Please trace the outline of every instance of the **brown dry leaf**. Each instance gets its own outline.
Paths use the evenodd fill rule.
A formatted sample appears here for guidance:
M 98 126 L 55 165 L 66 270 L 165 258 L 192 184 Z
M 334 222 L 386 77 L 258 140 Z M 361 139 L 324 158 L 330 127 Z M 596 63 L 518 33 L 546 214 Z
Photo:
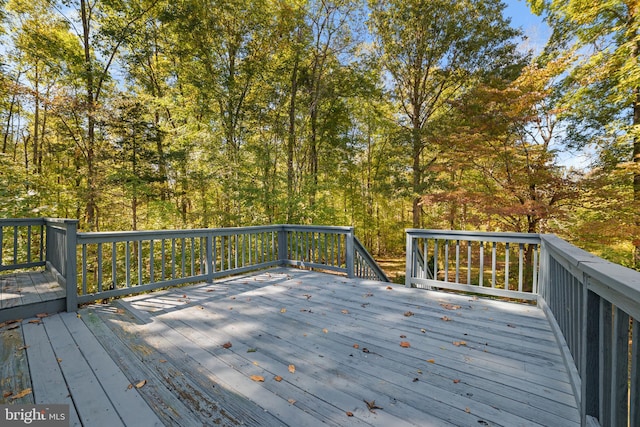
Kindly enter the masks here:
M 422 333 L 426 333 L 426 329 L 422 328 L 421 331 Z
M 216 289 L 207 289 L 206 291 L 207 293 L 212 292 L 216 291 L 214 290 Z
M 61 363 L 62 361 L 62 359 L 60 358 L 58 358 L 56 359 L 58 363 Z
M 433 359 L 428 359 L 427 362 L 430 363 L 435 364 L 435 360 Z
M 400 335 L 400 338 L 406 338 L 406 335 Z
M 467 345 L 466 341 L 455 341 L 454 340 L 453 345 L 458 346 L 465 346 Z
M 28 323 L 33 324 L 40 324 L 41 322 L 41 320 L 39 319 L 31 319 L 33 320 L 29 320 Z
M 18 394 L 11 396 L 10 400 L 15 400 L 23 397 L 28 395 L 32 393 L 32 389 L 31 388 L 27 388 L 18 393 Z
M 274 377 L 274 380 L 278 382 L 281 382 L 283 378 L 280 376 L 278 375 Z
M 296 403 L 296 400 L 294 399 L 288 399 L 288 402 L 292 405 Z
M 18 350 L 24 350 L 30 347 L 29 345 L 24 345 L 26 346 L 19 347 Z
M 37 316 L 35 317 L 39 318 L 43 318 L 48 317 L 48 314 L 46 313 L 40 313 L 35 315 Z
M 387 286 L 386 289 L 388 290 L 392 290 L 394 289 L 390 286 Z
M 288 367 L 288 371 L 291 373 L 295 373 L 296 368 L 295 367 L 293 364 L 290 364 Z
M 375 400 L 369 401 L 364 400 L 370 412 L 375 413 L 374 409 L 383 409 L 383 408 L 378 406 L 375 404 Z
M 308 301 L 312 296 L 313 295 L 306 294 L 302 295 L 305 296 Z
M 159 362 L 161 363 L 165 363 L 168 361 L 165 359 L 159 359 Z
M 401 341 L 400 344 L 400 346 L 404 348 L 408 348 L 410 347 L 410 343 L 407 341 Z
M 347 410 L 346 415 L 349 417 L 353 417 L 354 415 L 352 412 L 348 411 Z
M 471 411 L 469 407 L 466 407 L 465 410 L 466 413 L 471 413 Z
M 327 334 L 328 333 L 328 329 L 327 328 L 323 328 L 323 333 Z
M 133 387 L 132 383 L 131 385 L 130 383 L 127 387 L 128 390 L 131 390 Z
M 20 324 L 16 323 L 17 324 L 13 324 L 7 327 L 7 330 L 12 330 L 16 329 L 20 327 Z
M 442 318 L 441 316 L 441 320 L 446 321 L 451 321 L 452 319 L 447 316 L 443 316 Z
M 11 391 L 7 391 L 3 393 L 3 398 L 6 398 L 12 395 L 13 393 Z
M 348 314 L 349 312 L 348 310 L 344 309 L 340 311 L 342 312 L 340 313 L 344 314 Z
M 145 384 L 146 386 L 147 380 L 142 380 L 140 381 L 134 386 L 138 389 L 142 388 Z
M 508 327 L 512 328 L 516 328 L 517 327 L 511 324 L 507 324 Z
M 460 382 L 460 379 L 455 379 L 454 378 L 453 383 L 456 384 Z
M 461 306 L 460 305 L 456 305 L 447 303 L 440 303 L 440 307 L 441 306 L 446 309 L 451 310 L 456 310 L 461 308 Z
M 222 345 L 223 348 L 228 349 L 232 347 L 232 343 L 230 342 L 231 341 L 227 342 L 223 344 Z
M 410 311 L 408 311 L 404 313 L 405 318 L 406 317 L 409 317 L 414 315 L 414 313 Z
M 264 377 L 259 375 L 253 375 L 250 377 L 252 381 L 258 382 L 264 382 Z
M 359 344 L 354 344 L 353 347 L 354 349 L 358 349 L 359 348 Z

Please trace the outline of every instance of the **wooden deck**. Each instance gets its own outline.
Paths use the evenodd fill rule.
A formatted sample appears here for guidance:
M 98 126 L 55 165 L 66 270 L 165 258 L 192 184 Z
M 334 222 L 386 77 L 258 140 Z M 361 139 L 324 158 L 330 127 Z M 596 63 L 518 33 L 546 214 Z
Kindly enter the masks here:
M 36 313 L 45 312 L 55 313 L 65 309 L 65 291 L 58 283 L 52 274 L 47 271 L 34 271 L 32 272 L 23 272 L 0 275 L 0 322 L 30 316 Z
M 3 403 L 70 403 L 72 425 L 99 426 L 195 425 L 306 426 L 324 425 L 427 426 L 579 426 L 579 414 L 561 355 L 548 321 L 537 307 L 436 292 L 293 269 L 273 269 L 265 272 L 127 298 L 108 305 L 94 305 L 78 311 L 25 320 L 0 327 Z

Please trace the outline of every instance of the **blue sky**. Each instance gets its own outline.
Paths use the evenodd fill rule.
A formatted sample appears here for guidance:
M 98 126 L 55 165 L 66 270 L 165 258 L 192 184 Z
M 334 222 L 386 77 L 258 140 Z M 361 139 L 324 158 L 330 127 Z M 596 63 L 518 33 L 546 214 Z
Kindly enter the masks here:
M 528 46 L 538 53 L 550 36 L 550 28 L 544 23 L 542 18 L 531 13 L 526 0 L 503 0 L 506 4 L 505 15 L 511 17 L 513 26 L 521 28 L 524 33 L 528 38 Z

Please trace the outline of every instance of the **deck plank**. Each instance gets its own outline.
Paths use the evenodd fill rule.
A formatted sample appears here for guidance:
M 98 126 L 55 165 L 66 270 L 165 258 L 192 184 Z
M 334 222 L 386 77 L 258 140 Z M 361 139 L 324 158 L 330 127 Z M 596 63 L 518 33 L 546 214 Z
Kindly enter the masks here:
M 24 404 L 33 403 L 34 400 L 32 392 L 20 398 L 14 398 L 23 391 L 31 388 L 31 383 L 28 366 L 25 344 L 19 321 L 14 323 L 6 324 L 0 327 L 0 391 L 2 394 L 0 397 L 0 403 L 5 404 Z
M 80 419 L 83 425 L 100 426 L 125 426 L 112 403 L 81 351 L 80 347 L 63 322 L 59 314 L 43 319 L 46 331 L 70 392 Z
M 30 371 L 33 379 L 32 383 L 34 398 L 36 404 L 65 404 L 69 405 L 70 426 L 81 426 L 80 420 L 77 413 L 63 374 L 55 355 L 44 326 L 39 323 L 30 323 L 26 319 L 22 325 L 25 341 Z

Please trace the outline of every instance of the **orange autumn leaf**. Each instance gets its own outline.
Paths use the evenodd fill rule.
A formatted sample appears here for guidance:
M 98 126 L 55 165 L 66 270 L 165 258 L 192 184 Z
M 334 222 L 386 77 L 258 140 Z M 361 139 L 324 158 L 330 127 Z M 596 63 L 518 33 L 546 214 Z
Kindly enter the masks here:
M 295 373 L 296 368 L 295 367 L 293 364 L 290 364 L 288 367 L 288 371 L 291 373 Z
M 348 411 L 347 410 L 346 415 L 349 417 L 353 417 L 354 415 L 352 412 Z
M 460 382 L 460 379 L 455 379 L 454 378 L 453 383 L 456 384 Z
M 435 360 L 434 359 L 430 359 L 426 361 L 429 363 L 435 364 Z
M 250 377 L 252 381 L 258 382 L 264 382 L 264 377 L 259 375 L 253 375 Z
M 344 314 L 348 314 L 349 312 L 348 310 L 344 309 L 340 311 L 342 312 L 340 313 Z
M 223 344 L 222 345 L 223 348 L 228 349 L 232 347 L 232 343 L 230 342 L 231 341 L 227 342 Z
M 359 348 L 359 344 L 354 344 L 353 347 L 354 349 L 358 349 Z
M 386 288 L 387 290 L 391 290 L 394 289 L 390 286 L 387 286 Z
M 48 317 L 48 314 L 46 313 L 40 313 L 35 315 L 37 316 L 35 317 L 39 318 L 43 318 Z
M 278 382 L 281 382 L 283 378 L 280 376 L 278 375 L 274 377 L 274 380 Z
M 147 382 L 146 380 L 143 380 L 139 382 L 134 386 L 138 389 L 139 389 L 144 386 Z
M 327 334 L 328 333 L 328 329 L 327 328 L 323 328 L 323 333 Z
M 464 341 L 455 341 L 454 340 L 453 345 L 458 346 L 465 346 L 468 344 Z
M 407 341 L 401 341 L 400 344 L 400 346 L 404 348 L 408 348 L 410 347 L 410 343 Z
M 286 308 L 281 308 L 280 313 L 286 313 L 287 309 L 286 311 Z

